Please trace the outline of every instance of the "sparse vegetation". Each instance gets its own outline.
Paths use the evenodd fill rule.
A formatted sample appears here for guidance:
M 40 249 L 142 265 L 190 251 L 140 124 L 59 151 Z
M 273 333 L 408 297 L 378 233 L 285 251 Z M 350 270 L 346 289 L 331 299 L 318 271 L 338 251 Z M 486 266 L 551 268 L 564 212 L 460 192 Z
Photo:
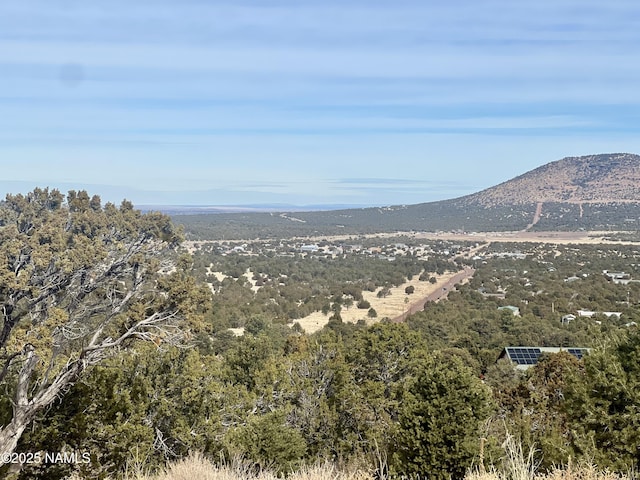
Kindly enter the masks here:
M 640 196 L 639 156 L 630 154 L 607 154 L 582 157 L 570 157 L 545 165 L 502 184 L 471 195 L 450 200 L 420 204 L 317 212 L 296 212 L 294 216 L 304 222 L 291 221 L 288 216 L 266 213 L 248 213 L 176 216 L 174 221 L 184 225 L 193 237 L 202 239 L 241 238 L 246 239 L 328 235 L 352 235 L 404 231 L 469 231 L 483 232 L 518 231 L 529 227 L 538 230 L 579 230 L 638 231 L 640 223 L 638 215 Z M 539 204 L 541 208 L 540 220 L 534 221 Z
M 565 467 L 556 467 L 547 472 L 538 472 L 532 451 L 525 452 L 515 438 L 510 437 L 503 446 L 503 456 L 496 465 L 471 467 L 465 474 L 464 480 L 633 480 L 635 476 L 634 471 L 620 474 L 605 470 L 600 470 L 592 464 L 584 463 L 576 465 L 570 464 Z M 270 469 L 255 470 L 249 465 L 237 459 L 228 464 L 219 465 L 198 454 L 194 454 L 177 462 L 172 462 L 159 473 L 150 474 L 140 465 L 130 467 L 124 480 L 276 480 L 282 478 Z M 391 480 L 395 477 L 379 473 L 387 470 L 383 461 L 376 470 L 356 466 L 338 467 L 334 464 L 326 462 L 303 468 L 286 477 L 292 480 Z M 83 480 L 75 475 L 71 480 Z M 422 475 L 411 478 L 424 478 Z
M 465 242 L 408 235 L 375 237 L 295 239 L 190 243 L 190 256 L 168 252 L 174 270 L 165 271 L 166 262 L 143 264 L 154 268 L 139 303 L 107 317 L 115 322 L 108 332 L 130 331 L 127 323 L 168 306 L 181 313 L 174 329 L 185 333 L 186 345 L 175 345 L 164 324 L 141 336 L 150 343 L 123 342 L 122 346 L 67 384 L 58 401 L 38 410 L 15 446 L 15 452 L 83 452 L 90 456 L 86 463 L 4 465 L 0 473 L 23 479 L 101 478 L 171 478 L 192 467 L 216 476 L 329 475 L 333 478 L 391 478 L 423 476 L 456 480 L 492 472 L 499 478 L 524 480 L 577 472 L 570 462 L 594 462 L 592 473 L 607 468 L 621 474 L 639 466 L 638 363 L 640 307 L 640 249 L 635 245 L 586 245 L 550 243 Z M 100 230 L 122 216 L 131 231 L 143 226 L 158 235 L 175 233 L 164 216 L 141 217 L 126 203 L 104 219 L 99 201 L 75 195 L 68 198 L 71 210 L 59 202 L 39 213 L 30 212 L 37 201 L 15 203 L 30 215 L 30 224 L 4 204 L 3 249 L 7 266 L 32 261 L 31 277 L 17 275 L 8 267 L 0 290 L 6 308 L 3 327 L 9 340 L 0 354 L 6 366 L 0 379 L 7 392 L 19 385 L 26 364 L 11 348 L 17 340 L 52 355 L 47 368 L 37 367 L 33 387 L 45 386 L 49 374 L 74 363 L 74 348 L 83 348 L 84 336 L 70 338 L 61 309 L 80 321 L 73 309 L 82 301 L 84 289 L 54 290 L 57 299 L 31 312 L 24 303 L 11 304 L 22 278 L 36 279 L 28 293 L 37 305 L 40 279 L 57 265 L 41 261 L 52 248 L 61 262 L 58 273 L 71 275 L 71 288 L 83 279 L 72 267 L 94 243 L 119 244 L 129 237 L 112 239 L 113 229 Z M 497 358 L 504 347 L 512 345 L 588 347 L 592 349 L 581 361 L 564 352 L 542 356 L 536 365 L 524 372 Z M 107 283 L 80 312 L 89 312 L 85 327 L 99 321 L 101 301 L 115 302 L 124 297 L 146 258 L 139 255 L 122 267 L 133 276 Z M 0 417 L 6 426 L 15 413 L 15 400 L 0 397 Z M 311 334 L 301 327 L 310 312 L 322 315 L 324 324 Z M 419 302 L 421 284 L 438 289 L 437 301 Z M 459 285 L 436 283 L 453 271 L 469 277 Z M 519 453 L 510 460 L 500 448 L 518 437 Z M 46 331 L 39 323 L 38 312 L 59 322 Z M 381 307 L 389 298 L 400 302 L 393 317 Z M 85 262 L 82 269 L 96 274 L 105 268 Z M 78 232 L 57 231 L 78 221 Z M 84 250 L 70 248 L 66 238 L 84 245 Z M 12 224 L 27 230 L 11 238 Z M 23 240 L 22 255 L 16 255 L 16 239 Z M 34 196 L 47 199 L 48 192 L 36 191 Z

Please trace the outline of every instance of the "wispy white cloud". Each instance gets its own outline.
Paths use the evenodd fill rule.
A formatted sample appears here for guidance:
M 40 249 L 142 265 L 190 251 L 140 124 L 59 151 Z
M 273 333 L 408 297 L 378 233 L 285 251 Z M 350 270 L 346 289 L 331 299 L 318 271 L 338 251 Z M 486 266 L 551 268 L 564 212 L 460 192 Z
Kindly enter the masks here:
M 65 164 L 68 172 L 44 164 L 33 172 L 2 170 L 16 181 L 27 175 L 90 181 L 96 176 L 122 185 L 143 185 L 153 179 L 153 190 L 223 188 L 235 179 L 244 177 L 229 194 L 308 197 L 367 196 L 399 204 L 423 194 L 435 196 L 436 187 L 422 188 L 421 181 L 445 182 L 452 176 L 460 176 L 461 189 L 497 182 L 497 174 L 519 173 L 567 154 L 637 149 L 640 108 L 639 6 L 634 1 L 556 0 L 512 2 L 504 0 L 442 2 L 362 0 L 303 2 L 297 0 L 259 1 L 148 0 L 99 2 L 26 0 L 0 5 L 0 155 L 4 162 L 39 162 L 38 155 Z M 330 179 L 388 171 L 388 165 L 412 170 L 416 184 L 338 185 Z M 95 165 L 122 159 L 122 170 L 101 170 Z M 130 167 L 135 162 L 161 163 L 161 168 Z M 91 168 L 73 168 L 69 162 L 88 162 Z M 482 168 L 466 158 L 482 159 Z

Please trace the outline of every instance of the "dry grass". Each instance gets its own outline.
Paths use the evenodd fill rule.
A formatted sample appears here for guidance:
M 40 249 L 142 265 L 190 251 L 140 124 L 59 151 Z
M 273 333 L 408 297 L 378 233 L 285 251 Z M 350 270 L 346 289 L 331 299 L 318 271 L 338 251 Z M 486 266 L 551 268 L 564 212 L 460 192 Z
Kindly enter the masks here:
M 137 468 L 128 469 L 123 480 L 281 480 L 282 478 L 273 472 L 265 470 L 255 471 L 241 462 L 220 466 L 213 464 L 201 455 L 195 454 L 185 459 L 171 464 L 162 472 L 154 475 Z M 558 468 L 549 473 L 541 474 L 536 473 L 526 461 L 522 464 L 512 465 L 504 469 L 492 468 L 487 471 L 477 469 L 468 473 L 464 480 L 631 480 L 635 475 L 627 476 L 600 470 L 593 466 L 587 465 L 575 467 Z M 376 476 L 373 471 L 361 470 L 352 470 L 344 471 L 331 464 L 326 463 L 314 466 L 305 467 L 287 477 L 288 480 L 386 480 L 382 477 Z M 70 480 L 82 480 L 80 476 L 73 476 Z M 423 478 L 429 478 L 426 474 Z
M 161 473 L 154 475 L 146 474 L 143 469 L 135 466 L 129 470 L 125 476 L 125 480 L 280 480 L 283 478 L 270 470 L 256 470 L 246 463 L 239 461 L 234 461 L 228 464 L 220 466 L 213 463 L 200 454 L 193 454 L 187 458 L 171 464 Z M 334 465 L 329 463 L 325 463 L 312 466 L 304 467 L 288 476 L 288 480 L 374 480 L 373 472 L 360 469 L 340 470 Z
M 391 294 L 384 298 L 377 298 L 378 288 L 375 292 L 363 291 L 363 296 L 377 312 L 377 318 L 368 318 L 366 309 L 358 309 L 355 304 L 351 308 L 341 310 L 340 315 L 344 322 L 356 323 L 360 319 L 364 319 L 367 325 L 375 323 L 386 317 L 392 318 L 402 315 L 415 303 L 424 303 L 424 298 L 442 288 L 456 273 L 448 272 L 443 275 L 434 275 L 437 281 L 434 285 L 427 281 L 420 281 L 417 275 L 411 280 L 390 289 Z M 332 313 L 326 315 L 321 312 L 314 312 L 306 317 L 296 320 L 305 331 L 310 334 L 321 329 L 327 324 Z M 414 286 L 414 294 L 406 295 L 405 288 L 409 286 Z
M 601 470 L 590 464 L 570 465 L 545 473 L 537 472 L 537 465 L 534 459 L 534 450 L 524 451 L 520 443 L 509 434 L 503 445 L 504 453 L 501 464 L 487 469 L 481 466 L 470 470 L 463 480 L 638 480 L 637 472 L 630 472 L 626 475 Z M 197 453 L 168 465 L 162 472 L 151 474 L 144 468 L 144 460 L 134 456 L 122 479 L 127 480 L 281 480 L 285 478 L 268 469 L 256 469 L 248 463 L 238 459 L 222 465 L 215 464 L 202 455 Z M 351 467 L 341 468 L 329 462 L 306 466 L 287 476 L 287 480 L 394 480 L 377 474 L 374 467 L 363 467 L 363 463 L 355 463 Z M 385 462 L 380 458 L 380 471 L 386 471 Z M 82 476 L 74 475 L 69 480 L 82 480 Z M 414 478 L 429 479 L 428 474 Z
M 555 469 L 548 473 L 537 473 L 538 465 L 535 461 L 535 453 L 534 448 L 525 453 L 521 444 L 511 435 L 507 433 L 507 438 L 503 445 L 504 453 L 502 464 L 499 468 L 493 467 L 486 471 L 483 467 L 471 471 L 466 475 L 465 480 L 631 480 L 635 475 L 628 476 L 601 470 L 590 464 L 582 464 L 576 467 L 570 463 L 565 467 Z
M 493 467 L 488 470 L 478 469 L 469 472 L 464 480 L 629 480 L 635 476 L 626 476 L 599 470 L 592 465 L 571 466 L 554 470 L 548 474 L 536 473 L 536 466 L 533 460 L 533 451 L 523 452 L 520 444 L 507 442 L 502 466 L 498 468 Z M 267 470 L 256 471 L 242 461 L 235 461 L 223 466 L 215 465 L 201 455 L 193 454 L 188 458 L 169 465 L 162 473 L 150 475 L 139 469 L 132 468 L 125 477 L 125 480 L 279 480 L 283 478 Z M 303 468 L 287 477 L 290 480 L 384 480 L 371 469 L 339 469 L 333 464 L 325 463 Z
M 529 480 L 629 480 L 631 477 L 610 472 L 600 470 L 593 466 L 585 465 L 578 467 L 557 468 L 547 474 L 534 474 Z M 487 472 L 474 471 L 469 473 L 464 480 L 512 480 L 507 471 L 491 470 Z

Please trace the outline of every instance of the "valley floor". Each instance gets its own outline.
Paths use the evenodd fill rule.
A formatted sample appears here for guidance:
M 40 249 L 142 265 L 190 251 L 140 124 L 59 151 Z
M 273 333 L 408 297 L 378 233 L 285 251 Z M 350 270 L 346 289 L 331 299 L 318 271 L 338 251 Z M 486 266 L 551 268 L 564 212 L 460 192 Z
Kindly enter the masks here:
M 542 243 L 571 244 L 637 244 L 637 242 L 615 241 L 609 240 L 609 237 L 616 232 L 606 231 L 571 231 L 567 232 L 559 231 L 519 231 L 515 232 L 487 232 L 453 233 L 446 232 L 438 233 L 422 233 L 414 235 L 417 238 L 463 241 L 490 242 L 519 242 Z

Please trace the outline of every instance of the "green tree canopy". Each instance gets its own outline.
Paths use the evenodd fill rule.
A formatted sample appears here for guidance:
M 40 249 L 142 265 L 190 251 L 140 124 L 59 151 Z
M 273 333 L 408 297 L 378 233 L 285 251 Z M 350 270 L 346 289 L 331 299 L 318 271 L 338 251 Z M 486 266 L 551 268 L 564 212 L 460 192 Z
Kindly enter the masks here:
M 434 353 L 420 359 L 413 364 L 413 372 L 404 379 L 399 391 L 398 428 L 395 437 L 395 448 L 390 463 L 392 473 L 411 476 L 444 479 L 459 479 L 463 478 L 473 459 L 478 454 L 481 423 L 488 417 L 491 411 L 490 393 L 470 367 L 464 364 L 460 356 Z
M 133 340 L 146 340 L 158 343 L 179 343 L 198 323 L 198 306 L 203 304 L 204 293 L 185 273 L 188 262 L 176 262 L 172 254 L 181 239 L 180 232 L 174 228 L 168 217 L 158 213 L 142 214 L 125 200 L 119 208 L 109 202 L 102 208 L 99 197 L 73 191 L 65 199 L 58 190 L 37 189 L 25 195 L 8 195 L 0 205 L 0 386 L 9 393 L 12 403 L 10 418 L 3 418 L 0 430 L 0 453 L 12 452 L 24 430 L 38 412 L 62 395 L 90 366 L 131 345 Z
M 636 332 L 615 337 L 594 350 L 584 357 L 584 369 L 580 370 L 570 380 L 566 395 L 567 399 L 567 413 L 574 429 L 572 439 L 577 452 L 602 467 L 623 471 L 633 470 L 640 467 L 640 388 L 640 334 Z

